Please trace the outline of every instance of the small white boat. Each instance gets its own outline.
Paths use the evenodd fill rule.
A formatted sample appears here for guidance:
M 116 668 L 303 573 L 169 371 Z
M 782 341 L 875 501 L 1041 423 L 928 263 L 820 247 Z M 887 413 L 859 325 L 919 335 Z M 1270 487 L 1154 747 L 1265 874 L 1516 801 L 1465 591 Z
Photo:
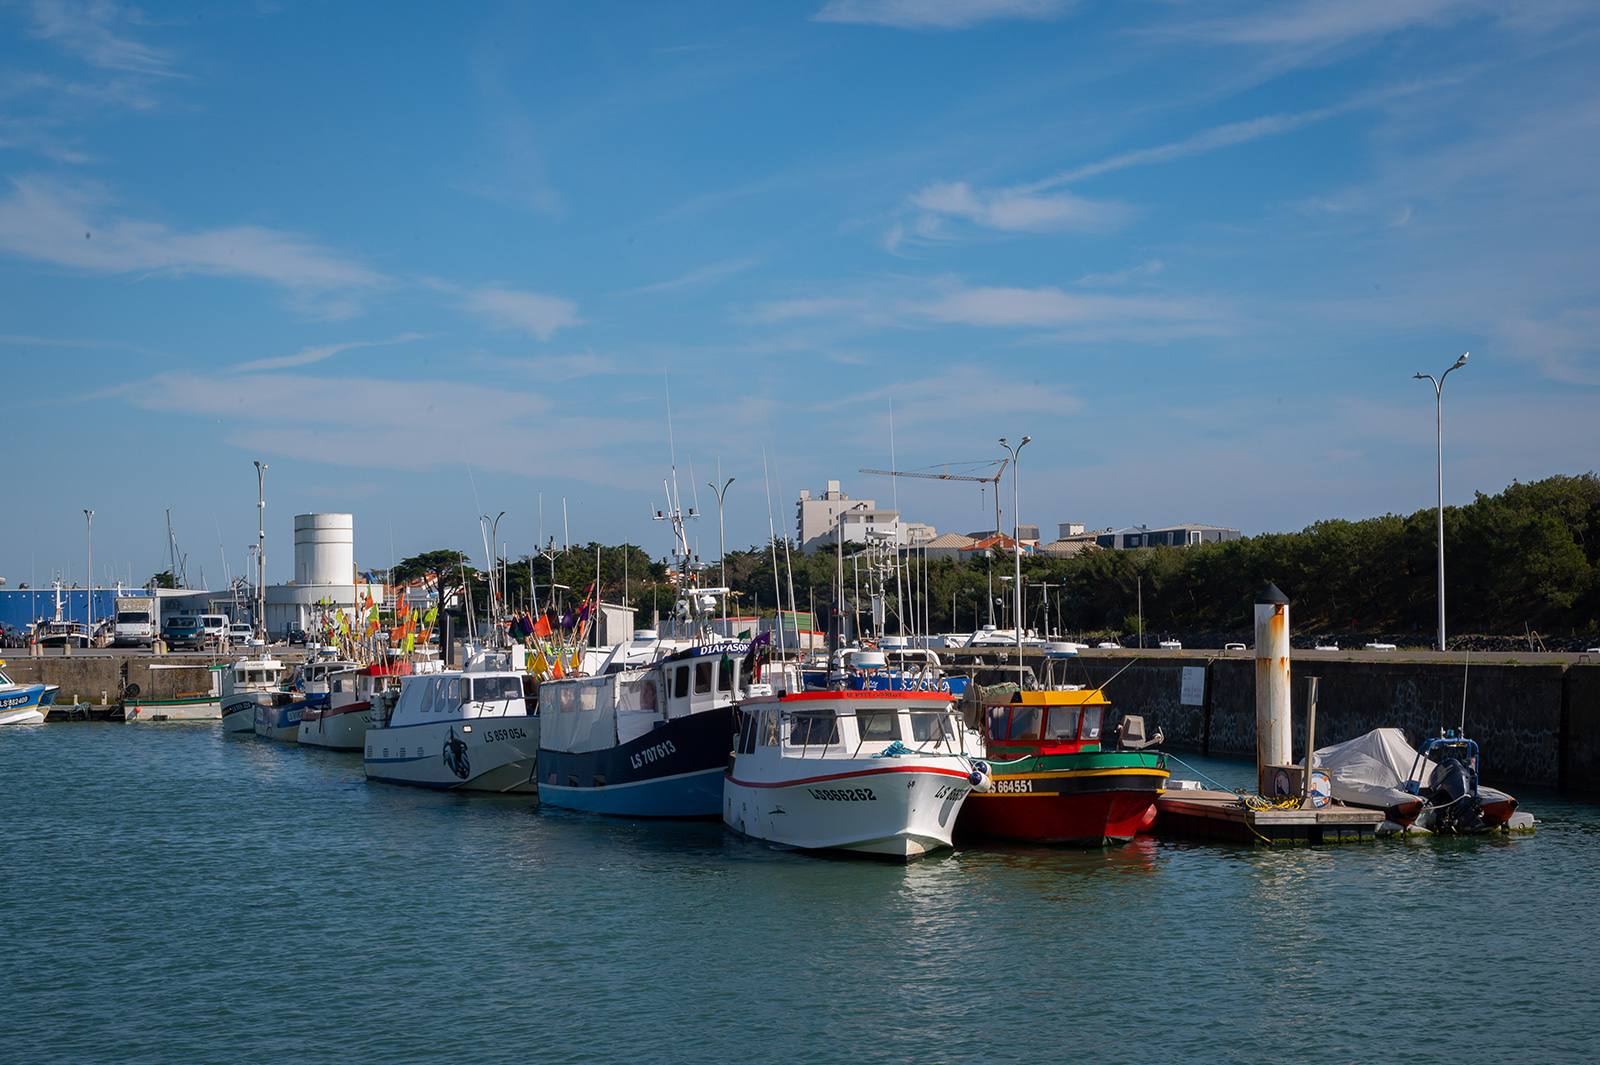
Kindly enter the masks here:
M 44 722 L 60 686 L 37 683 L 25 684 L 13 682 L 4 672 L 0 672 L 0 724 L 34 724 Z M 0 661 L 0 668 L 6 664 Z
M 222 672 L 221 707 L 224 732 L 249 733 L 254 731 L 255 709 L 258 705 L 287 704 L 293 696 L 282 687 L 283 662 L 263 654 L 257 657 L 246 657 L 239 659 Z
M 365 736 L 371 721 L 373 698 L 382 692 L 400 687 L 401 677 L 412 674 L 412 663 L 403 662 L 390 665 L 368 665 L 334 674 L 330 678 L 327 702 L 306 707 L 299 721 L 298 740 L 299 744 L 344 751 L 364 750 Z
M 367 779 L 441 789 L 456 789 L 535 794 L 540 718 L 531 712 L 523 687 L 524 674 L 510 670 L 507 654 L 481 651 L 468 661 L 467 669 L 402 677 L 399 695 L 389 710 L 389 697 L 376 700 L 364 743 L 364 765 Z
M 951 693 L 930 691 L 866 690 L 751 695 L 738 703 L 739 728 L 734 752 L 724 779 L 724 822 L 747 836 L 807 849 L 836 849 L 906 860 L 949 845 L 957 816 L 968 793 L 986 779 L 972 764 L 977 750 L 970 747 Z
M 136 685 L 131 685 L 122 693 L 123 719 L 126 723 L 155 723 L 181 721 L 221 720 L 221 708 L 220 675 L 228 667 L 222 666 L 208 667 L 209 691 L 181 692 L 170 698 L 158 699 L 143 696 Z M 162 666 L 151 666 L 156 670 Z

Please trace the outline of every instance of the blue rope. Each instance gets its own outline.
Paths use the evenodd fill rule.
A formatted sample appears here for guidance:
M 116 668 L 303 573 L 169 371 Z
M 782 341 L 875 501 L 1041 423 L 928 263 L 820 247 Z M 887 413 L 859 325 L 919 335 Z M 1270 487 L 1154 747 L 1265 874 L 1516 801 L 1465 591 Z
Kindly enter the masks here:
M 1169 753 L 1165 755 L 1168 761 L 1177 763 L 1223 791 L 1238 794 L 1237 789 L 1224 785 Z
M 895 757 L 896 756 L 916 754 L 912 749 L 907 747 L 900 740 L 895 740 L 892 744 L 879 754 L 872 755 L 873 758 Z

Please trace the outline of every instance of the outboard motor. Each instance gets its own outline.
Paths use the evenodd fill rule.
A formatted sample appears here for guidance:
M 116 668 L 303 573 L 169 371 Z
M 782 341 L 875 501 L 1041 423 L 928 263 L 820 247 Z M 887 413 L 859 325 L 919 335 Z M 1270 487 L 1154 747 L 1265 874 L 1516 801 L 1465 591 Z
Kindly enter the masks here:
M 1435 774 L 1430 803 L 1434 808 L 1433 831 L 1470 833 L 1484 831 L 1486 827 L 1481 817 L 1476 775 L 1458 760 L 1452 758 L 1443 760 Z

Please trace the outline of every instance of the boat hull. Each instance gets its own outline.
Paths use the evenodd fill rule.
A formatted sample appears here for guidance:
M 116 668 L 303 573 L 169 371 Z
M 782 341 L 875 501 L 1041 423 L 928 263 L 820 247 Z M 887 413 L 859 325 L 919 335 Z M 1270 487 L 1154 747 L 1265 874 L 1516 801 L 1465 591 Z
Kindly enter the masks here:
M 1103 767 L 994 776 L 989 792 L 973 794 L 964 806 L 961 829 L 993 837 L 1023 841 L 1089 846 L 1124 843 L 1151 825 L 1156 799 L 1162 794 L 1168 776 L 1163 759 L 1156 757 L 1151 765 Z
M 646 735 L 617 746 L 596 751 L 574 753 L 539 749 L 537 778 L 542 804 L 610 816 L 683 819 L 717 819 L 722 813 L 723 777 L 732 745 L 733 710 L 725 705 L 664 722 Z
M 843 760 L 824 759 L 826 774 L 777 783 L 742 780 L 735 775 L 737 768 L 725 773 L 723 815 L 725 824 L 744 835 L 809 850 L 836 850 L 907 860 L 951 845 L 952 832 L 971 787 L 965 770 L 929 765 L 896 765 L 892 759 L 861 759 L 842 764 Z
M 369 780 L 447 790 L 467 790 L 534 795 L 538 789 L 533 777 L 538 757 L 539 716 L 535 715 L 510 715 L 367 729 L 364 745 L 364 769 Z
M 283 704 L 255 704 L 253 729 L 256 735 L 273 741 L 295 743 L 298 739 L 301 719 L 309 704 L 303 699 Z
M 30 684 L 26 685 L 8 686 L 0 692 L 0 724 L 32 724 L 44 722 L 59 690 L 59 685 Z
M 325 706 L 307 709 L 301 718 L 298 727 L 298 742 L 303 745 L 342 751 L 364 751 L 366 733 L 371 722 L 370 702 L 358 702 L 335 707 Z
M 248 691 L 225 696 L 221 701 L 221 709 L 224 731 L 231 733 L 253 733 L 255 728 L 255 713 L 258 706 L 284 705 L 294 700 L 285 693 L 269 691 Z
M 203 721 L 220 720 L 222 716 L 220 699 L 215 696 L 184 699 L 162 700 L 151 700 L 125 699 L 123 703 L 123 720 L 127 723 L 158 723 L 184 721 Z

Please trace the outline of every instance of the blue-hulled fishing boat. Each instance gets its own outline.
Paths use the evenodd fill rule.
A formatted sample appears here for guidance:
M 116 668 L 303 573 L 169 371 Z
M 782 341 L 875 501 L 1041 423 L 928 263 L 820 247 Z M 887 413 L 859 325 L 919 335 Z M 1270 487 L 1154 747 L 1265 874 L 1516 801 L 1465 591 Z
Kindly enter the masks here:
M 24 684 L 13 682 L 4 672 L 0 670 L 0 724 L 23 724 L 40 723 L 45 720 L 49 708 L 54 702 L 59 686 L 42 684 Z M 0 660 L 0 667 L 5 666 L 4 662 Z

